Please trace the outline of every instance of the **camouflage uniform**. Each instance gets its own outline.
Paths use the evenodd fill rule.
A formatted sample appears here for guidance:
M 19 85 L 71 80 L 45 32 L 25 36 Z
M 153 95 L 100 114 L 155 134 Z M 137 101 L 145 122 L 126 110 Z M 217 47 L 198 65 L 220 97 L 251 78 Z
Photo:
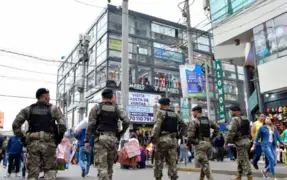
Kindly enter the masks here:
M 12 125 L 14 134 L 19 137 L 23 138 L 27 138 L 27 160 L 28 180 L 37 180 L 42 166 L 45 173 L 45 180 L 55 180 L 56 178 L 57 163 L 56 154 L 56 141 L 53 134 L 43 132 L 32 132 L 34 133 L 27 132 L 26 137 L 20 127 L 26 122 L 24 121 L 29 120 L 30 114 L 30 106 L 21 110 L 19 114 L 16 117 Z M 59 108 L 55 106 L 51 106 L 51 113 L 53 120 L 55 120 L 59 126 L 59 130 L 63 133 L 66 131 L 65 125 L 65 121 L 64 117 Z
M 252 179 L 252 170 L 249 161 L 249 157 L 248 155 L 251 143 L 250 136 L 251 138 L 251 131 L 250 127 L 244 128 L 248 130 L 250 135 L 248 136 L 242 136 L 240 129 L 243 120 L 244 121 L 249 121 L 245 124 L 250 124 L 249 120 L 245 117 L 243 116 L 241 117 L 233 117 L 231 123 L 230 129 L 227 134 L 225 144 L 232 143 L 234 143 L 236 147 L 237 151 L 237 157 L 238 169 L 237 167 L 238 172 L 238 176 L 235 180 L 240 180 L 242 176 L 243 173 L 246 173 L 248 179 Z
M 168 166 L 168 176 L 172 179 L 170 180 L 175 180 L 178 178 L 177 173 L 177 168 L 176 164 L 178 157 L 177 146 L 178 148 L 177 133 L 171 133 L 163 131 L 161 129 L 165 119 L 166 111 L 161 109 L 157 113 L 155 117 L 154 124 L 151 137 L 155 140 L 156 144 L 155 151 L 155 161 L 154 176 L 157 180 L 161 180 L 164 160 L 165 159 Z M 187 126 L 179 116 L 174 113 L 174 115 L 176 115 L 178 122 L 177 120 L 178 128 L 176 129 L 179 129 L 182 135 L 185 135 L 187 130 Z
M 188 132 L 188 139 L 189 145 L 192 144 L 194 145 L 196 155 L 195 158 L 196 163 L 198 163 L 201 167 L 200 178 L 198 179 L 203 180 L 205 176 L 210 180 L 212 180 L 213 179 L 209 164 L 209 160 L 212 154 L 212 146 L 210 140 L 212 139 L 208 138 L 202 138 L 198 137 L 199 131 L 200 121 L 196 118 L 192 120 L 191 120 L 189 125 Z M 219 131 L 219 126 L 213 121 L 209 121 L 209 127 L 213 129 L 213 137 L 216 137 Z
M 95 138 L 94 149 L 94 158 L 95 164 L 98 170 L 98 174 L 99 180 L 112 180 L 113 170 L 113 165 L 115 160 L 117 156 L 117 151 L 119 143 L 119 141 L 116 133 L 114 132 L 100 132 L 100 136 Z M 89 115 L 89 124 L 87 128 L 86 134 L 86 138 L 85 142 L 87 142 L 90 140 L 88 139 L 93 133 L 93 131 L 96 127 L 99 122 L 97 122 L 98 120 L 99 112 L 99 105 L 95 105 L 92 109 Z M 120 135 L 120 136 L 124 136 L 123 135 L 129 126 L 129 120 L 124 110 L 118 107 L 117 109 L 117 113 L 119 116 L 120 120 L 122 120 L 123 130 Z M 103 120 L 99 120 L 100 121 L 104 121 L 104 118 Z

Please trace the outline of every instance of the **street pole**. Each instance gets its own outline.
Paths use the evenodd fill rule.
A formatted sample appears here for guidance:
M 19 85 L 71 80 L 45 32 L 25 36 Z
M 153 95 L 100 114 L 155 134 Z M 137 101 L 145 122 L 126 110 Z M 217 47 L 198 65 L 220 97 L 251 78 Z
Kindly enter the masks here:
M 79 54 L 81 55 L 80 60 L 81 58 L 80 66 L 84 67 L 83 68 L 82 78 L 80 81 L 80 85 L 78 89 L 78 90 L 80 93 L 79 111 L 79 121 L 78 123 L 84 119 L 85 109 L 85 89 L 85 84 L 86 68 L 85 63 L 89 60 L 88 49 L 90 40 L 88 35 L 81 35 L 80 38 L 80 49 Z
M 128 47 L 129 31 L 129 25 L 128 18 L 129 20 L 128 13 L 128 0 L 123 0 L 122 3 L 122 51 L 121 66 L 122 70 L 121 77 L 121 104 L 124 110 L 127 111 L 127 107 L 129 102 L 129 51 Z M 126 137 L 128 136 L 129 132 L 129 130 L 127 130 L 127 134 Z
M 205 74 L 206 86 L 205 90 L 206 89 L 207 105 L 208 117 L 210 120 L 211 116 L 211 107 L 210 107 L 211 105 L 209 93 L 209 76 L 208 67 L 208 63 L 205 59 Z

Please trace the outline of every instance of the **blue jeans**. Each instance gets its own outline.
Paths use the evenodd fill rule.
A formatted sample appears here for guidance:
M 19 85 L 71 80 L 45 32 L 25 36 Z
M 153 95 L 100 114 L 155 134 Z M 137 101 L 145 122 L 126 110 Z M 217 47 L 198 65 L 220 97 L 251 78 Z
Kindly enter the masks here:
M 272 176 L 275 176 L 275 166 L 277 159 L 276 150 L 274 146 L 270 145 L 268 146 L 264 146 L 262 147 L 262 151 L 264 152 L 266 157 L 268 160 L 269 164 L 266 169 L 267 173 L 269 171 L 271 171 Z
M 259 160 L 260 160 L 261 155 L 262 153 L 262 149 L 261 144 L 256 144 L 255 147 L 255 151 L 253 159 L 253 162 L 252 163 L 257 165 Z M 265 161 L 265 168 L 267 168 L 269 163 L 268 162 L 268 158 L 266 158 Z
M 233 151 L 233 146 L 228 146 L 228 156 L 230 160 L 234 160 L 235 159 Z
M 79 158 L 80 166 L 82 170 L 85 169 L 86 176 L 89 172 L 91 161 L 91 154 L 90 152 L 92 151 L 87 152 L 84 146 L 82 147 L 80 147 L 79 152 Z M 86 162 L 86 168 L 85 165 L 85 160 Z
M 186 149 L 186 145 L 184 144 L 185 145 L 181 144 L 180 147 L 180 153 L 179 160 L 181 161 L 185 160 L 182 158 L 187 158 L 185 159 L 187 163 L 188 162 L 188 158 L 189 160 L 188 155 L 188 150 Z
M 3 158 L 3 166 L 7 166 L 8 162 L 8 155 L 6 153 Z

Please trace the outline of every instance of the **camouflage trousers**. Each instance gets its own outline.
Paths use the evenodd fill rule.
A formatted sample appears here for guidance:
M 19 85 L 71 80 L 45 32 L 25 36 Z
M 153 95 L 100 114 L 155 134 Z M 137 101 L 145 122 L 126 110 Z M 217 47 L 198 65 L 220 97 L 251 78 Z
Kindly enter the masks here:
M 243 175 L 241 174 L 246 173 L 247 177 L 248 175 L 252 175 L 252 171 L 251 166 L 249 160 L 249 152 L 248 152 L 250 147 L 250 143 L 246 143 L 239 146 L 236 146 L 237 152 L 237 161 L 238 165 L 237 170 L 238 170 L 238 174 Z
M 113 135 L 107 135 L 105 134 L 100 136 L 96 141 L 95 139 L 94 150 L 94 158 L 95 164 L 98 170 L 98 176 L 99 180 L 112 180 L 114 159 L 115 160 L 116 159 L 118 146 L 118 142 L 117 138 Z
M 200 179 L 204 179 L 205 175 L 208 179 L 212 178 L 212 173 L 210 169 L 209 160 L 212 154 L 212 147 L 210 142 L 204 141 L 200 141 L 199 144 L 198 144 L 194 146 L 196 155 L 195 158 L 196 163 L 198 163 L 200 165 L 201 169 L 200 175 Z
M 38 177 L 41 171 L 44 171 L 45 173 L 44 179 L 47 180 L 55 180 L 56 178 L 57 163 L 56 152 L 56 145 L 54 141 L 52 140 L 48 142 L 41 140 L 33 140 L 28 143 L 27 148 L 27 164 L 28 176 L 28 180 L 34 180 L 38 179 Z
M 166 160 L 166 162 L 168 166 L 168 176 L 172 179 L 170 180 L 175 180 L 178 178 L 177 173 L 177 168 L 176 163 L 178 158 L 177 155 L 178 155 L 177 148 L 177 139 L 172 137 L 169 135 L 165 135 L 160 137 L 156 145 L 155 152 L 155 160 L 154 177 L 157 179 L 161 179 L 163 175 L 162 173 L 164 160 Z

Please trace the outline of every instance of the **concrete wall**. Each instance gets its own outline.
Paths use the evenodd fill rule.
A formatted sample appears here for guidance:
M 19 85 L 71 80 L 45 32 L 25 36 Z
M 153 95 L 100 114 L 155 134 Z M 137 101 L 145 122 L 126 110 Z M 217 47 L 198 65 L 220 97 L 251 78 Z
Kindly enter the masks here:
M 225 23 L 221 24 L 213 30 L 214 40 L 214 45 L 216 46 L 221 44 L 252 29 L 253 28 L 273 18 L 287 11 L 287 0 L 257 0 L 259 1 L 244 10 L 243 9 L 240 13 L 230 17 L 229 18 Z
M 264 64 L 258 65 L 258 70 L 260 83 L 260 87 L 261 93 L 272 92 L 274 92 L 287 89 L 286 71 L 287 65 L 287 56 L 268 62 Z

